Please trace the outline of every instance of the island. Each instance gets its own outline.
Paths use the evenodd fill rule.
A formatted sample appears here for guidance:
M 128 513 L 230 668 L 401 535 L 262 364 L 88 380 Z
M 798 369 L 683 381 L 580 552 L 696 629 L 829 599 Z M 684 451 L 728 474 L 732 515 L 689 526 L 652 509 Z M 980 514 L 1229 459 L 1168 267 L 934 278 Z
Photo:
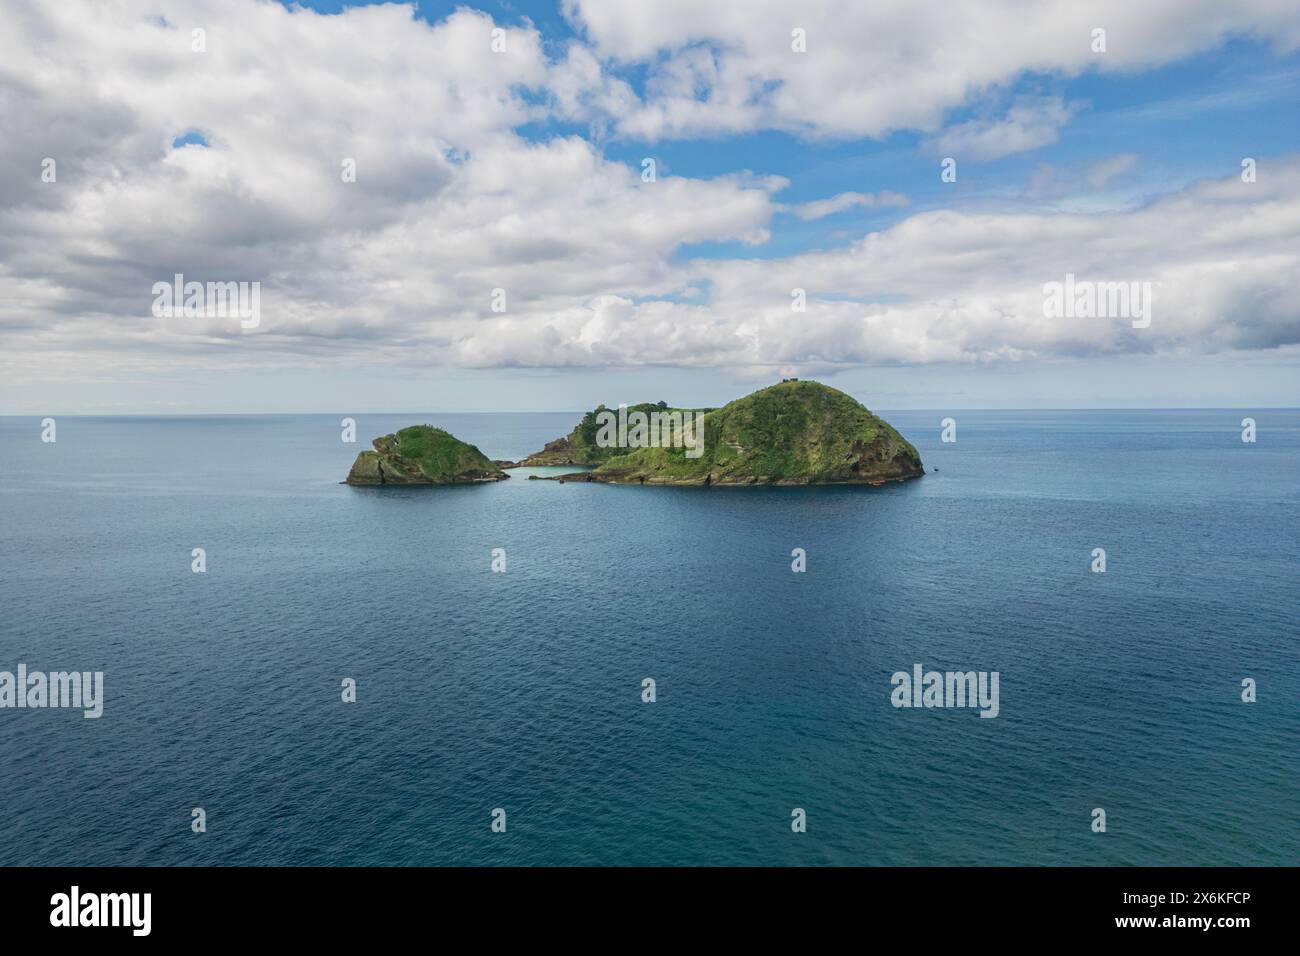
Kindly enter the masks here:
M 459 440 L 444 430 L 428 425 L 416 425 L 373 440 L 374 451 L 359 452 L 345 483 L 351 485 L 435 485 L 468 484 L 499 481 L 510 477 L 505 471 L 481 453 L 478 448 Z
M 665 402 L 646 403 L 610 409 L 602 405 L 587 413 L 570 434 L 547 443 L 541 451 L 532 454 L 516 463 L 508 463 L 508 467 L 597 466 L 613 458 L 626 454 L 630 448 L 616 444 L 602 445 L 598 440 L 601 414 L 606 412 L 617 416 L 621 410 L 628 416 L 634 416 L 638 413 L 645 415 L 674 413 L 684 416 L 715 411 L 709 408 L 697 409 L 669 408 Z
M 879 484 L 919 477 L 925 473 L 918 451 L 892 427 L 845 393 L 817 382 L 788 379 L 715 409 L 676 409 L 663 402 L 610 409 L 602 405 L 585 415 L 572 432 L 519 462 L 519 466 L 585 466 L 593 470 L 552 476 L 544 480 L 696 486 Z

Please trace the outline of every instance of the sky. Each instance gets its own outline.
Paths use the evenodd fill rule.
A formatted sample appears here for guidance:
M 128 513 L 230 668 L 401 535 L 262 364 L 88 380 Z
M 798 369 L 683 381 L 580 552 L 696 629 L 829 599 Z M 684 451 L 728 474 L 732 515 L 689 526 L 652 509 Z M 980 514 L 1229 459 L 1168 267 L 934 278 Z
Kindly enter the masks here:
M 628 401 L 713 406 L 792 374 L 827 382 L 877 408 L 1300 407 L 1300 8 L 1293 0 L 903 3 L 700 0 L 564 0 L 558 3 L 287 4 L 258 0 L 0 2 L 0 415 L 570 410 Z M 207 283 L 256 283 L 255 321 L 219 304 L 196 315 L 158 304 L 177 274 L 215 301 Z M 1129 309 L 1051 311 L 1048 290 L 1069 275 L 1084 286 L 1133 289 Z

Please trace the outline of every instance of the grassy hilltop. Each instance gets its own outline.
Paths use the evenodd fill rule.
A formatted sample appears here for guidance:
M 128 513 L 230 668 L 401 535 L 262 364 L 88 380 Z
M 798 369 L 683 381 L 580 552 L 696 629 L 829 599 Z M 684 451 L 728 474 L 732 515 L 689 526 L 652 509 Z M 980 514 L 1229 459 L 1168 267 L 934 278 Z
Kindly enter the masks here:
M 360 452 L 345 482 L 356 485 L 458 484 L 500 480 L 509 476 L 474 446 L 460 441 L 444 430 L 427 425 L 418 425 L 375 439 L 373 443 L 375 450 Z
M 596 445 L 596 411 L 587 414 L 570 435 L 551 443 L 521 464 L 575 464 L 596 466 L 581 479 L 606 482 L 666 484 L 797 484 L 880 483 L 920 476 L 925 472 L 917 450 L 889 425 L 845 393 L 816 382 L 791 380 L 763 389 L 704 414 L 704 453 L 698 458 L 688 458 L 684 447 L 601 448 Z M 628 410 L 673 411 L 656 405 L 637 405 Z

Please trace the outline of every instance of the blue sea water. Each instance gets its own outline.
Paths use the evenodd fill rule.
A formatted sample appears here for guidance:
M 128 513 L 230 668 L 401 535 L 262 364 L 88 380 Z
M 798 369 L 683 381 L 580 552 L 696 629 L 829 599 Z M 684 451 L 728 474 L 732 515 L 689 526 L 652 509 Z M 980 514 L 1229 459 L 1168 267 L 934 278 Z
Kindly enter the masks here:
M 42 444 L 38 418 L 0 418 L 0 670 L 103 670 L 106 702 L 98 721 L 69 710 L 0 710 L 0 864 L 1300 864 L 1300 581 L 1300 410 L 1257 410 L 1258 442 L 1241 442 L 1239 410 L 957 412 L 957 443 L 940 442 L 939 412 L 886 413 L 937 473 L 884 488 L 653 488 L 512 480 L 478 487 L 357 489 L 338 483 L 369 438 L 423 420 L 447 428 L 493 457 L 517 458 L 571 429 L 577 414 L 358 415 L 358 445 L 340 442 L 339 416 L 59 418 L 56 444 Z M 972 709 L 894 709 L 890 674 L 924 668 L 1000 672 L 1000 715 L 984 720 Z M 340 681 L 355 677 L 359 701 L 342 703 Z M 791 573 L 791 549 L 806 549 L 807 573 Z M 190 572 L 194 547 L 207 549 L 207 573 Z M 507 573 L 491 572 L 491 549 L 506 549 Z M 207 833 L 190 832 L 193 807 L 205 808 Z M 641 680 L 657 680 L 657 702 L 641 703 Z M 491 810 L 507 810 L 507 833 L 491 832 Z M 1107 550 L 1106 574 L 1089 571 L 1095 547 Z M 791 832 L 792 808 L 807 811 L 807 833 Z M 1242 679 L 1257 681 L 1258 702 L 1241 702 Z M 1107 832 L 1091 832 L 1094 807 L 1107 811 Z

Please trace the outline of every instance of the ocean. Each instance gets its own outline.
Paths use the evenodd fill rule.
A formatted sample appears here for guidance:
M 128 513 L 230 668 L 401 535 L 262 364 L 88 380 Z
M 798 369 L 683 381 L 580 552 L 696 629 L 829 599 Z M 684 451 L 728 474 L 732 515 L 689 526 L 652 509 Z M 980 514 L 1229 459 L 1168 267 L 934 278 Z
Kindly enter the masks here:
M 0 865 L 395 864 L 1295 865 L 1300 862 L 1300 410 L 881 412 L 920 450 L 929 475 L 881 488 L 664 488 L 511 480 L 468 488 L 352 488 L 339 483 L 369 439 L 421 421 L 441 426 L 496 458 L 519 458 L 571 429 L 579 413 L 356 415 L 358 444 L 341 442 L 340 415 L 225 417 L 57 417 L 57 442 L 42 443 L 40 418 L 0 417 L 0 671 L 103 671 L 103 716 L 88 720 L 76 709 L 0 709 Z M 998 672 L 1000 700 L 993 720 L 970 708 L 895 708 L 891 674 L 924 670 Z M 941 442 L 941 418 L 957 420 L 956 443 Z M 1242 443 L 1241 419 L 1257 420 L 1258 441 Z M 206 573 L 192 572 L 194 548 L 205 549 Z M 492 571 L 493 549 L 505 549 L 506 572 Z M 1095 548 L 1105 549 L 1106 572 L 1092 572 Z M 344 679 L 356 681 L 356 702 L 342 701 Z M 207 832 L 193 832 L 194 808 L 203 808 Z M 795 548 L 806 553 L 806 572 L 792 572 Z M 1106 832 L 1093 832 L 1094 809 L 1105 810 Z M 1242 701 L 1244 680 L 1255 681 L 1257 701 Z M 505 810 L 506 832 L 492 831 L 495 809 Z M 654 679 L 655 702 L 643 702 L 643 679 Z

